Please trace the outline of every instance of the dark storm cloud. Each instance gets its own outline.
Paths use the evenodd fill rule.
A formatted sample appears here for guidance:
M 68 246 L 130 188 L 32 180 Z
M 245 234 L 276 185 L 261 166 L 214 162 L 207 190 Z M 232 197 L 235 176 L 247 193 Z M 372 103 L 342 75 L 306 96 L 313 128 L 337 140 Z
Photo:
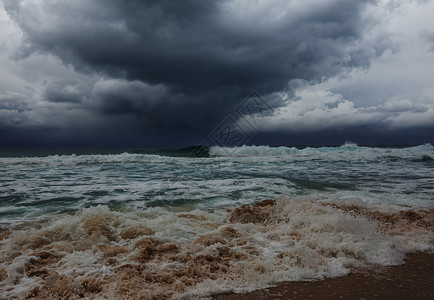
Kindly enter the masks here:
M 306 5 L 307 9 L 295 15 L 288 11 L 286 16 L 275 20 L 266 11 L 250 19 L 232 15 L 232 11 L 224 8 L 227 1 L 96 1 L 89 2 L 59 1 L 44 1 L 36 8 L 15 0 L 6 2 L 7 11 L 25 32 L 27 46 L 20 54 L 25 55 L 38 51 L 56 55 L 65 63 L 85 72 L 98 71 L 113 77 L 121 76 L 130 81 L 136 80 L 151 84 L 164 84 L 170 88 L 174 97 L 184 96 L 186 110 L 202 101 L 217 101 L 231 109 L 234 102 L 239 102 L 252 90 L 259 90 L 263 93 L 284 89 L 290 79 L 320 80 L 334 75 L 349 67 L 368 66 L 375 53 L 382 50 L 369 47 L 354 47 L 370 23 L 362 18 L 362 12 L 368 1 L 330 1 L 326 4 Z M 118 106 L 121 114 L 129 110 L 136 114 L 146 110 L 141 97 L 132 96 L 129 92 L 120 97 L 126 104 Z M 76 97 L 59 86 L 47 87 L 47 97 L 49 101 L 79 101 Z M 114 113 L 113 97 L 109 96 L 104 111 Z
M 235 18 L 221 7 L 226 1 L 93 1 L 89 3 L 65 1 L 46 1 L 41 5 L 39 14 L 15 0 L 8 2 L 8 10 L 27 35 L 28 46 L 22 54 L 38 51 L 52 53 L 81 70 L 99 70 L 113 76 L 124 74 L 128 80 L 140 80 L 154 84 L 163 83 L 174 87 L 181 92 L 195 95 L 210 90 L 233 85 L 248 90 L 262 88 L 266 91 L 278 89 L 294 77 L 312 80 L 334 75 L 345 67 L 367 66 L 372 58 L 372 49 L 350 48 L 363 34 L 366 25 L 361 18 L 361 13 L 367 1 L 334 0 L 324 5 L 306 5 L 308 10 L 297 16 L 288 11 L 288 16 L 277 20 L 271 20 L 267 13 L 257 15 L 255 19 Z
M 95 105 L 105 114 L 133 114 L 135 113 L 140 115 L 150 111 L 160 102 L 164 102 L 163 97 L 167 96 L 167 90 L 162 86 L 152 86 L 139 81 L 133 81 L 131 82 L 115 80 L 107 80 L 109 81 L 99 82 L 95 85 L 92 96 L 95 101 Z
M 85 109 L 87 121 L 92 115 L 98 124 L 109 123 L 111 128 L 134 128 L 149 135 L 186 137 L 198 140 L 211 131 L 226 117 L 231 115 L 251 91 L 256 90 L 267 99 L 269 107 L 277 108 L 287 104 L 289 100 L 271 96 L 281 92 L 293 96 L 293 88 L 288 83 L 298 80 L 309 83 L 317 83 L 356 68 L 368 68 L 372 61 L 388 49 L 395 46 L 381 30 L 376 30 L 376 38 L 369 36 L 371 29 L 380 22 L 365 11 L 375 6 L 376 1 L 333 0 L 329 1 L 227 1 L 155 1 L 113 0 L 77 1 L 43 1 L 5 0 L 4 8 L 24 33 L 24 42 L 16 56 L 23 59 L 36 53 L 58 57 L 62 64 L 92 78 L 92 82 L 59 78 L 46 83 L 42 98 L 54 107 L 50 109 L 57 114 L 65 107 L 72 112 Z M 72 130 L 76 125 L 70 120 Z M 128 122 L 116 123 L 127 118 Z M 47 108 L 44 117 L 49 114 Z

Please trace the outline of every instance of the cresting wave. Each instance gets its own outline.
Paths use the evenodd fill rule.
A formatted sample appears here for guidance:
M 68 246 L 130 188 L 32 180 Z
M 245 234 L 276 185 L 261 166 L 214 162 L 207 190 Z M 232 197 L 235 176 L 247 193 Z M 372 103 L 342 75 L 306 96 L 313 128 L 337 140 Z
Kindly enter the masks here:
M 164 163 L 177 160 L 176 158 L 160 156 L 161 155 L 145 154 L 133 154 L 124 152 L 126 153 L 102 155 L 100 154 L 86 155 L 52 155 L 44 157 L 12 157 L 0 158 L 0 165 L 31 165 L 54 166 L 62 166 L 85 165 L 105 164 L 138 163 L 143 162 Z
M 25 299 L 71 298 L 156 299 L 181 299 L 195 297 L 204 297 L 223 292 L 244 292 L 266 287 L 278 282 L 341 276 L 356 268 L 394 265 L 402 263 L 406 253 L 421 251 L 434 251 L 434 209 L 388 205 L 367 206 L 338 202 L 324 202 L 305 199 L 282 198 L 275 200 L 264 200 L 253 205 L 212 211 L 153 208 L 131 212 L 116 212 L 100 206 L 85 209 L 73 216 L 64 216 L 56 220 L 40 224 L 39 229 L 25 229 L 2 232 L 0 240 L 0 297 Z
M 215 146 L 209 148 L 205 146 L 197 146 L 175 149 L 139 150 L 130 150 L 122 153 L 110 154 L 106 154 L 78 155 L 74 154 L 64 155 L 50 155 L 43 157 L 38 156 L 16 157 L 0 157 L 0 165 L 26 164 L 33 165 L 68 165 L 118 163 L 151 162 L 160 163 L 176 163 L 180 159 L 207 158 L 252 157 L 271 157 L 282 158 L 293 161 L 319 160 L 330 161 L 359 161 L 404 160 L 422 162 L 434 161 L 434 147 L 430 144 L 404 148 L 381 148 L 357 146 L 356 144 L 345 144 L 339 147 L 320 147 L 316 148 L 308 147 L 303 149 L 299 149 L 294 147 L 246 146 L 236 147 L 221 147 Z
M 245 146 L 232 148 L 228 147 L 210 147 L 210 156 L 217 157 L 221 156 L 250 157 L 279 157 L 290 158 L 302 161 L 308 159 L 313 159 L 333 161 L 368 161 L 401 159 L 419 161 L 430 161 L 434 160 L 434 147 L 430 144 L 404 148 L 378 148 L 357 146 L 356 144 L 348 143 L 338 147 L 321 147 L 315 148 L 309 147 L 302 149 L 298 149 L 294 147 Z

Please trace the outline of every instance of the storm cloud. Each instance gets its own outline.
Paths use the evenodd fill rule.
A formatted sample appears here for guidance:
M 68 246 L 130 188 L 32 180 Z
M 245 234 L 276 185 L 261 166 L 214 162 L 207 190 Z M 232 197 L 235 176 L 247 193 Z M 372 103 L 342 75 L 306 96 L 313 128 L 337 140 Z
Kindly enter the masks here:
M 88 3 L 65 1 L 14 1 L 6 1 L 6 9 L 24 31 L 27 45 L 19 55 L 24 56 L 36 51 L 54 54 L 65 63 L 73 65 L 78 71 L 97 70 L 112 76 L 124 75 L 127 80 L 140 80 L 153 84 L 163 83 L 172 86 L 178 91 L 190 94 L 195 94 L 228 86 L 236 86 L 245 89 L 251 89 L 263 86 L 272 89 L 280 88 L 292 78 L 311 80 L 334 75 L 345 67 L 367 66 L 373 55 L 382 49 L 360 47 L 357 43 L 371 23 L 362 16 L 368 1 L 314 1 L 301 6 L 297 1 L 272 3 L 268 2 L 188 1 L 93 1 Z
M 247 0 L 197 1 L 120 1 L 116 0 L 70 1 L 5 0 L 2 7 L 20 35 L 14 50 L 7 53 L 15 62 L 23 64 L 33 60 L 57 61 L 60 75 L 38 63 L 40 75 L 28 80 L 34 83 L 36 91 L 24 93 L 27 99 L 0 100 L 0 112 L 9 119 L 0 123 L 16 130 L 18 125 L 39 130 L 42 135 L 58 130 L 58 135 L 76 139 L 83 130 L 90 136 L 105 130 L 135 138 L 146 137 L 147 144 L 169 144 L 177 137 L 177 144 L 199 141 L 235 111 L 252 91 L 258 91 L 271 111 L 256 130 L 263 132 L 281 132 L 327 130 L 333 125 L 342 127 L 379 125 L 389 127 L 394 122 L 384 123 L 384 116 L 401 116 L 405 112 L 432 113 L 431 98 L 422 103 L 414 103 L 413 99 L 402 100 L 381 99 L 381 103 L 363 104 L 363 99 L 352 103 L 348 90 L 333 91 L 333 87 L 326 87 L 311 99 L 306 96 L 305 88 L 318 86 L 356 71 L 363 72 L 370 69 L 373 63 L 388 53 L 399 52 L 399 40 L 387 24 L 387 17 L 403 6 L 396 2 L 383 4 L 376 1 L 331 0 L 327 1 L 251 1 Z M 10 99 L 17 97 L 13 92 L 4 90 L 3 97 Z M 421 39 L 430 40 L 431 35 L 425 34 Z

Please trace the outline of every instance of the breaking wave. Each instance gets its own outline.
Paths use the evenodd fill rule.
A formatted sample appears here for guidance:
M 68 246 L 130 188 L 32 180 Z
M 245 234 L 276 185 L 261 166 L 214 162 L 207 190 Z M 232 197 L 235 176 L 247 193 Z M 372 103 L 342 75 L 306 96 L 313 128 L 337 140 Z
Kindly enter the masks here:
M 195 297 L 204 297 L 223 292 L 245 292 L 269 286 L 282 281 L 294 281 L 342 276 L 357 268 L 396 265 L 402 263 L 406 253 L 434 250 L 434 209 L 413 208 L 394 205 L 365 206 L 359 203 L 328 202 L 305 199 L 282 198 L 275 200 L 264 200 L 253 205 L 211 211 L 179 209 L 173 210 L 155 207 L 136 211 L 114 211 L 105 206 L 90 207 L 70 216 L 60 216 L 56 219 L 29 228 L 23 227 L 19 230 L 5 231 L 0 235 L 0 298 L 28 298 L 32 299 L 97 297 L 127 299 L 133 298 L 156 299 L 179 299 Z
M 430 144 L 404 148 L 382 148 L 357 146 L 356 144 L 348 143 L 338 147 L 321 147 L 315 148 L 309 147 L 302 149 L 291 147 L 248 146 L 236 147 L 232 148 L 228 147 L 211 147 L 209 152 L 210 156 L 219 157 L 226 157 L 230 156 L 239 157 L 279 157 L 290 158 L 296 161 L 313 160 L 340 161 L 369 161 L 402 159 L 416 161 L 432 161 L 434 158 L 434 147 Z
M 329 161 L 361 161 L 404 160 L 418 162 L 427 162 L 434 161 L 434 146 L 428 144 L 411 147 L 401 148 L 383 148 L 358 146 L 355 144 L 347 143 L 338 147 L 308 147 L 301 149 L 294 147 L 247 146 L 235 147 L 223 147 L 215 146 L 211 147 L 203 146 L 194 146 L 182 148 L 166 149 L 138 149 L 127 150 L 121 153 L 103 154 L 78 154 L 37 156 L 17 157 L 0 157 L 0 165 L 11 164 L 41 164 L 64 165 L 96 164 L 113 163 L 153 162 L 157 163 L 176 162 L 182 158 L 187 159 L 200 158 L 237 157 L 270 157 L 283 158 L 294 161 L 318 160 Z

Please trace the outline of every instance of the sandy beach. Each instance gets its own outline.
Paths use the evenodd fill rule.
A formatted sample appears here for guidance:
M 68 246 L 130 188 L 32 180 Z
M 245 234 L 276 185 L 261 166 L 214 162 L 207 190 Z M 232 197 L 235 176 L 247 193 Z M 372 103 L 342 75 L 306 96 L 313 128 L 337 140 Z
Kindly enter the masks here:
M 214 299 L 219 300 L 290 299 L 433 299 L 434 295 L 434 254 L 426 253 L 418 253 L 407 255 L 406 263 L 398 266 L 374 269 L 360 270 L 343 277 L 333 278 L 317 281 L 295 282 L 289 282 L 281 283 L 274 287 L 243 294 L 230 294 L 218 295 Z

